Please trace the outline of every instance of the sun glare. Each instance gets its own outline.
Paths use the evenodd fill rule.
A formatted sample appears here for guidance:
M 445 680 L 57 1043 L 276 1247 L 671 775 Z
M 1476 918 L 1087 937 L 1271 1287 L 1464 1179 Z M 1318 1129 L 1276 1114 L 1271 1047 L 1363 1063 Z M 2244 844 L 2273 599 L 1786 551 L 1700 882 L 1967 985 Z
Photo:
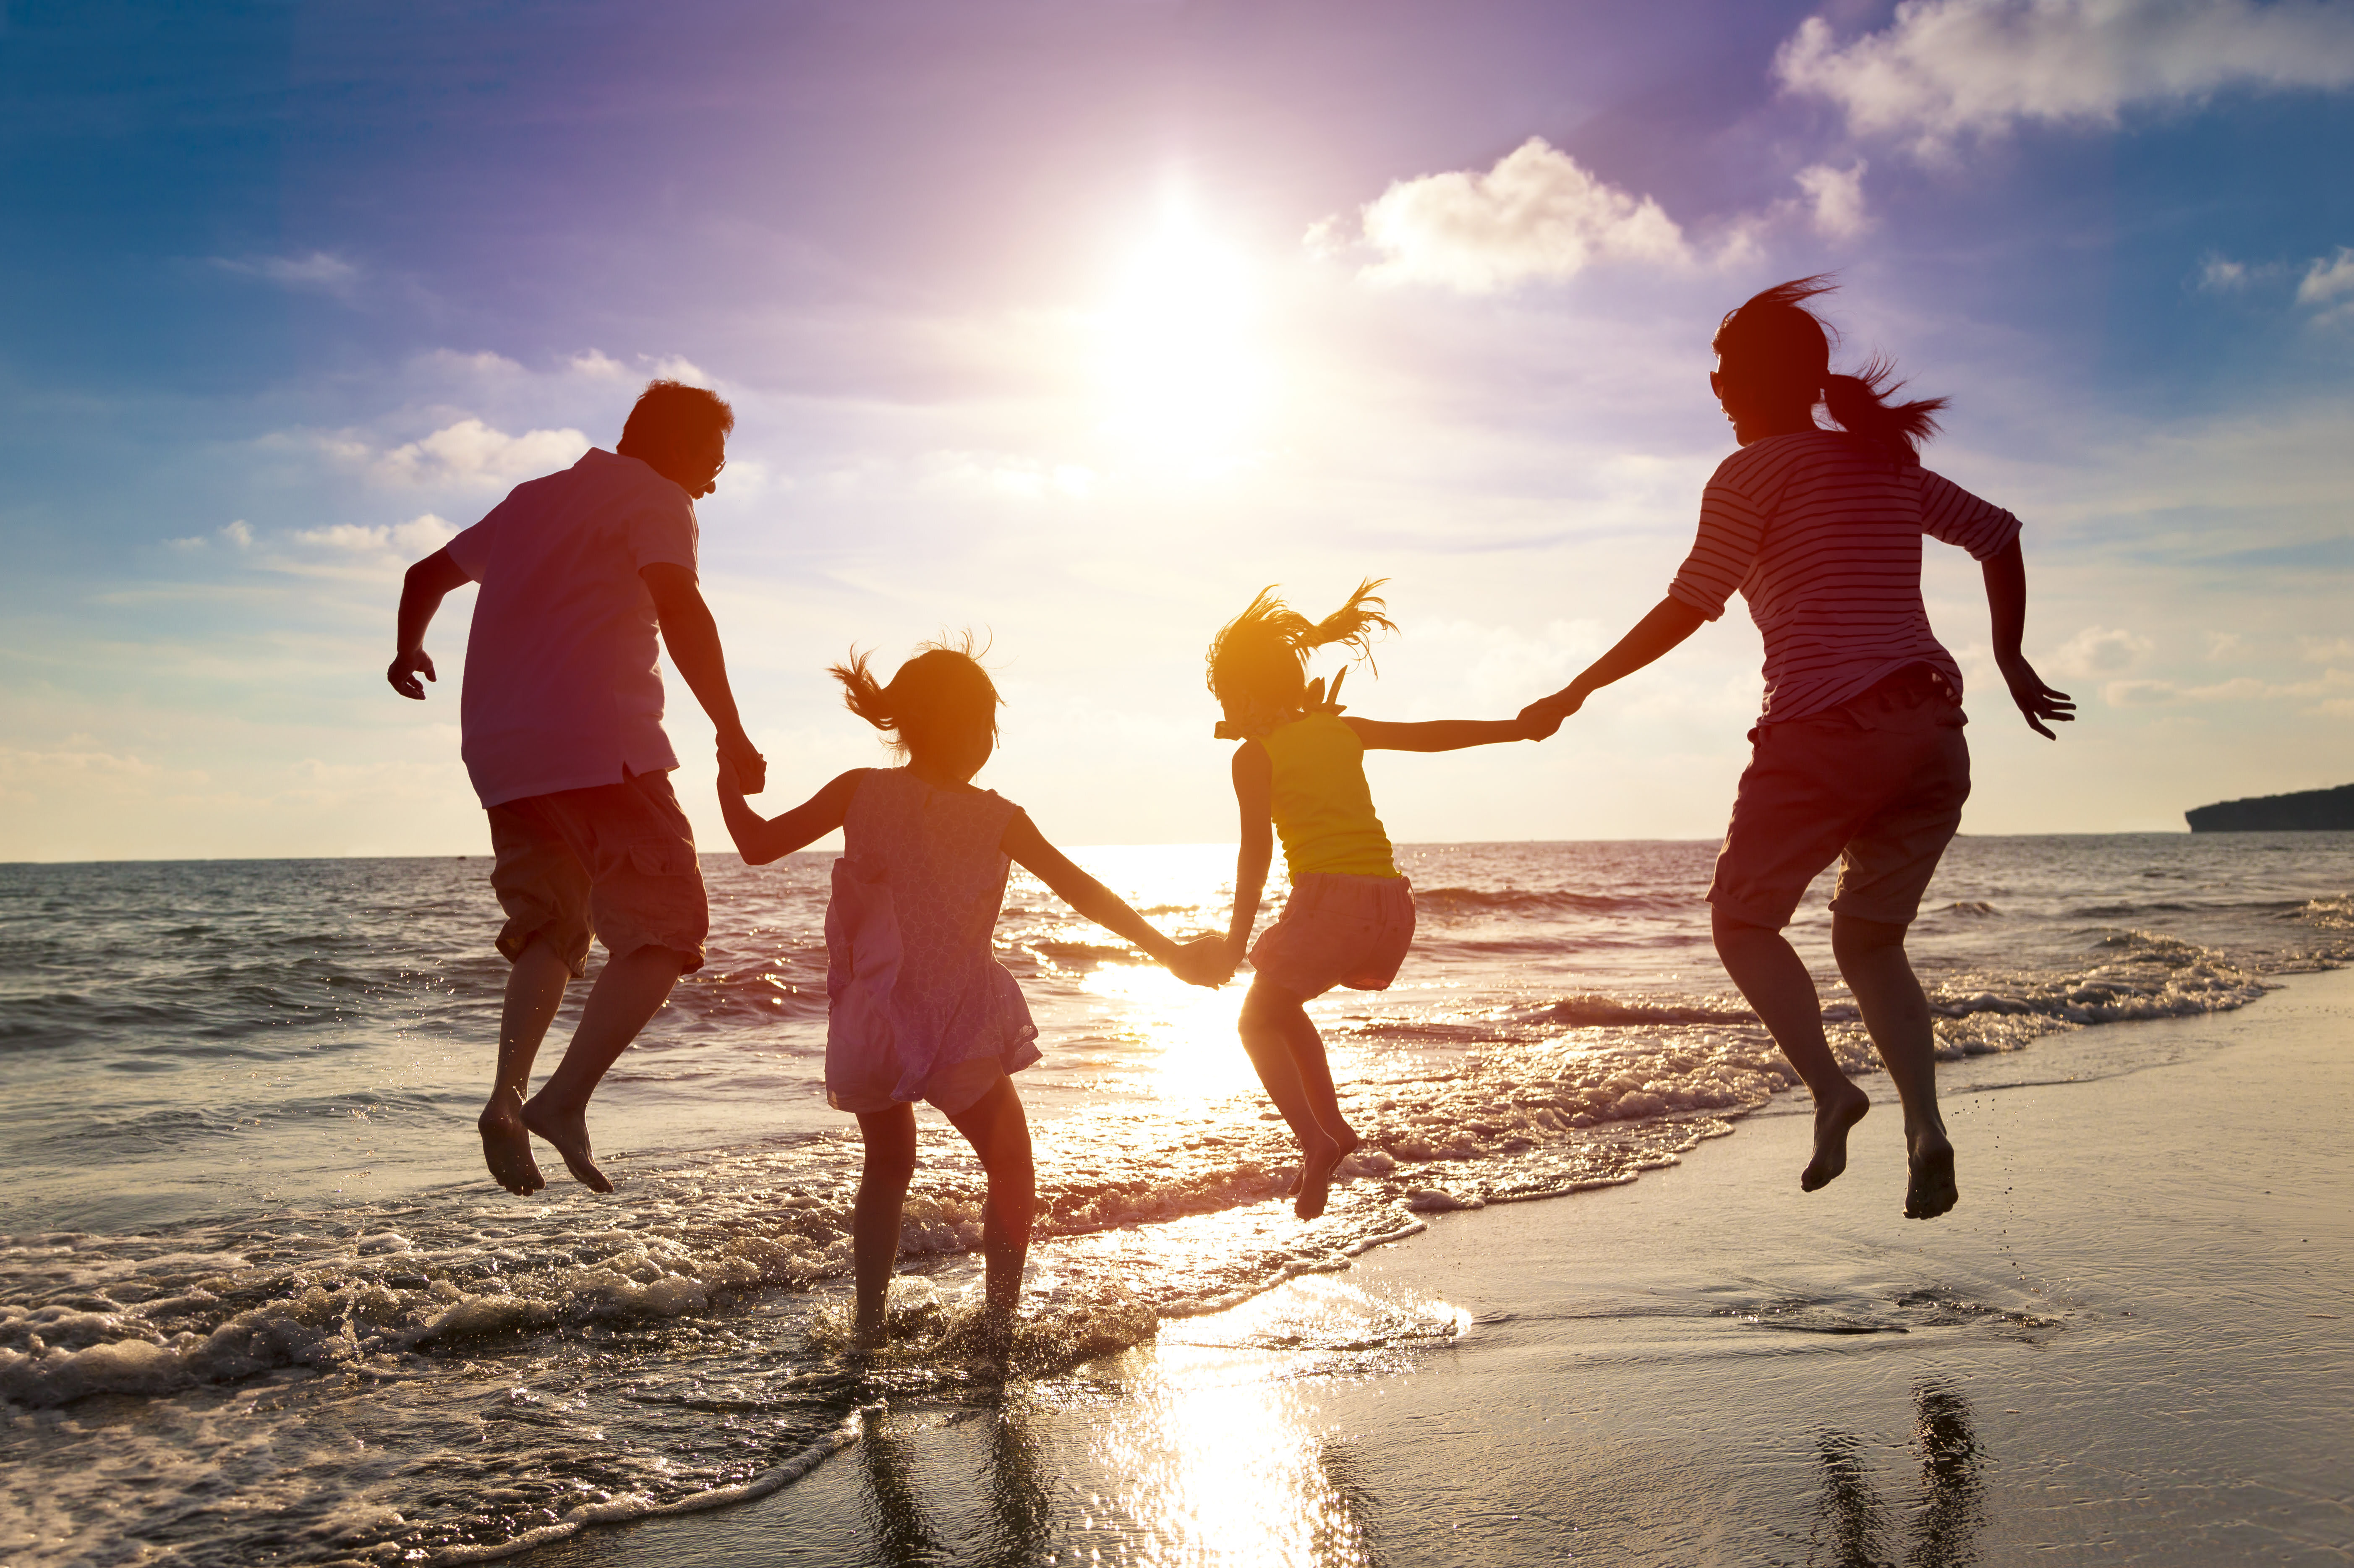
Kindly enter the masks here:
M 1135 255 L 1109 306 L 1101 316 L 1102 374 L 1108 408 L 1105 429 L 1146 455 L 1205 474 L 1228 471 L 1248 461 L 1250 435 L 1267 408 L 1269 377 L 1257 332 L 1258 295 L 1243 256 L 1204 233 L 1182 204 L 1171 204 L 1154 238 Z

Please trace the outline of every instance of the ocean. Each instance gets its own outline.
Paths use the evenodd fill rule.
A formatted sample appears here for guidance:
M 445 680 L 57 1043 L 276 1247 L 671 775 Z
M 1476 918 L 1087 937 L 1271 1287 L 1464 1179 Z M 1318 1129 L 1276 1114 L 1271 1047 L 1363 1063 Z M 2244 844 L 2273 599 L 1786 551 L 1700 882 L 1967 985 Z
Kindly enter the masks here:
M 607 1081 L 589 1124 L 616 1194 L 587 1194 L 544 1150 L 547 1192 L 516 1200 L 484 1176 L 471 1124 L 488 1082 L 503 977 L 486 858 L 0 865 L 0 1040 L 12 1084 L 0 1104 L 0 1560 L 11 1564 L 481 1562 L 600 1522 L 705 1506 L 789 1484 L 851 1430 L 862 1407 L 953 1403 L 972 1386 L 959 1337 L 977 1298 L 980 1173 L 960 1139 L 927 1111 L 894 1303 L 895 1349 L 866 1368 L 842 1358 L 855 1129 L 822 1103 L 825 853 L 757 870 L 711 855 L 712 950 Z M 1395 987 L 1316 1002 L 1346 1108 L 1366 1140 L 1320 1222 L 1290 1216 L 1288 1146 L 1232 1033 L 1243 980 L 1215 993 L 1178 984 L 1017 874 L 997 937 L 1039 1020 L 1045 1059 L 1017 1080 L 1036 1131 L 1041 1210 L 1016 1364 L 1040 1380 L 1416 1230 L 1427 1213 L 1625 1183 L 1723 1134 L 1793 1081 L 1714 961 L 1702 898 L 1714 847 L 1701 842 L 1405 846 L 1421 932 Z M 1960 838 L 1932 887 L 1912 945 L 1947 1058 L 2033 1052 L 2052 1033 L 2256 1005 L 2277 976 L 2354 960 L 2354 833 Z M 1159 845 L 1081 852 L 1076 857 L 1174 935 L 1223 927 L 1232 848 Z M 1412 1344 L 1459 1330 L 1447 1307 L 1359 1302 L 1328 1322 L 1284 1322 L 1285 1343 Z M 1860 1072 L 1871 1055 L 1829 959 L 1826 877 L 1792 931 L 1821 981 L 1836 1048 Z M 2119 1028 L 2067 1056 L 2077 1075 L 2133 1072 L 2178 1036 Z

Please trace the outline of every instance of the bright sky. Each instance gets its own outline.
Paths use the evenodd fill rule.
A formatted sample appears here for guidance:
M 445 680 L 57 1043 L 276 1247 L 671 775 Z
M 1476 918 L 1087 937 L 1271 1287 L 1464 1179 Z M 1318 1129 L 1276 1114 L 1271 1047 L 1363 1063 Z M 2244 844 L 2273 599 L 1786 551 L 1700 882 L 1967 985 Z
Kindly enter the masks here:
M 614 440 L 635 391 L 657 372 L 717 387 L 740 420 L 720 493 L 702 504 L 705 577 L 778 810 L 878 752 L 820 672 L 855 641 L 896 658 L 941 628 L 986 628 L 1010 705 L 991 784 L 1069 843 L 1231 839 L 1232 802 L 1200 661 L 1209 635 L 1266 582 L 1320 614 L 1362 575 L 1385 575 L 1403 632 L 1349 691 L 1367 716 L 1502 715 L 1558 684 L 1657 599 L 1688 545 L 1701 486 L 1732 443 L 1703 381 L 1718 315 L 1773 281 L 1838 268 L 1843 369 L 1876 349 L 1955 408 L 1927 462 L 2026 520 L 2031 656 L 2084 708 L 2056 747 L 2031 736 L 1999 698 L 1975 566 L 1932 545 L 1931 616 L 1973 676 L 1976 832 L 2178 829 L 2189 805 L 2354 779 L 2354 5 L 2300 0 L 1912 0 L 1907 4 L 1176 4 L 1133 0 L 650 5 L 9 5 L 0 25 L 7 311 L 0 313 L 0 859 L 483 853 L 488 842 L 458 758 L 457 694 L 472 590 L 452 597 L 429 642 L 444 679 L 423 705 L 384 685 L 400 568 L 528 479 Z M 1664 663 L 1603 695 L 1549 744 L 1374 762 L 1375 798 L 1400 841 L 1714 835 L 1722 830 L 1757 698 L 1758 639 L 1740 606 Z M 673 678 L 680 793 L 716 845 L 707 725 Z

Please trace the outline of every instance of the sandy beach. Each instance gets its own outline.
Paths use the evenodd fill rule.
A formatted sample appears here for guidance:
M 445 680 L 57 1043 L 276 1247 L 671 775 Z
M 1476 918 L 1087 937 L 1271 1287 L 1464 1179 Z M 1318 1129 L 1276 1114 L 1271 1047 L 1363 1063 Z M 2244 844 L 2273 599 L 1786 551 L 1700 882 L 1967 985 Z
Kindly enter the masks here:
M 809 1478 L 746 1507 L 589 1532 L 519 1560 L 536 1568 L 638 1568 L 720 1563 L 2336 1563 L 2354 1558 L 2354 1225 L 2340 1138 L 2354 1103 L 2354 974 L 2301 976 L 2254 1007 L 2208 1018 L 2083 1032 L 1947 1069 L 1947 1118 L 1963 1154 L 1964 1206 L 1934 1226 L 1903 1221 L 1896 1116 L 1885 1104 L 1861 1128 L 1848 1176 L 1812 1198 L 1796 1190 L 1808 1122 L 1789 1098 L 1624 1189 L 1434 1217 L 1427 1232 L 1219 1315 L 1167 1324 L 1156 1343 L 1000 1394 L 887 1411 Z

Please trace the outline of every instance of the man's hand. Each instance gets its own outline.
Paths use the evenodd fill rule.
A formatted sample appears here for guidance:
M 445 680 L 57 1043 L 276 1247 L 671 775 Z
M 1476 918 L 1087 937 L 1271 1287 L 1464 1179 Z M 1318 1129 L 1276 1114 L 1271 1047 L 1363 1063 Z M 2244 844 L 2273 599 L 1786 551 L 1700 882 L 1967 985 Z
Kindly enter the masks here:
M 2042 721 L 2073 722 L 2075 715 L 2073 699 L 2044 683 L 2023 655 L 2013 654 L 1998 659 L 1998 665 L 2013 699 L 2031 729 L 2047 738 L 2057 738 Z
M 417 677 L 420 673 L 427 681 L 439 681 L 432 662 L 422 648 L 398 654 L 387 668 L 387 678 L 393 689 L 404 697 L 423 701 L 427 694 Z
M 723 782 L 730 782 L 743 795 L 757 795 L 765 789 L 765 758 L 741 731 L 733 735 L 720 736 L 717 748 L 720 777 Z
M 1582 707 L 1584 694 L 1573 686 L 1525 706 L 1519 715 L 1520 721 L 1530 727 L 1529 739 L 1539 741 L 1549 738 L 1557 731 L 1561 723 Z

